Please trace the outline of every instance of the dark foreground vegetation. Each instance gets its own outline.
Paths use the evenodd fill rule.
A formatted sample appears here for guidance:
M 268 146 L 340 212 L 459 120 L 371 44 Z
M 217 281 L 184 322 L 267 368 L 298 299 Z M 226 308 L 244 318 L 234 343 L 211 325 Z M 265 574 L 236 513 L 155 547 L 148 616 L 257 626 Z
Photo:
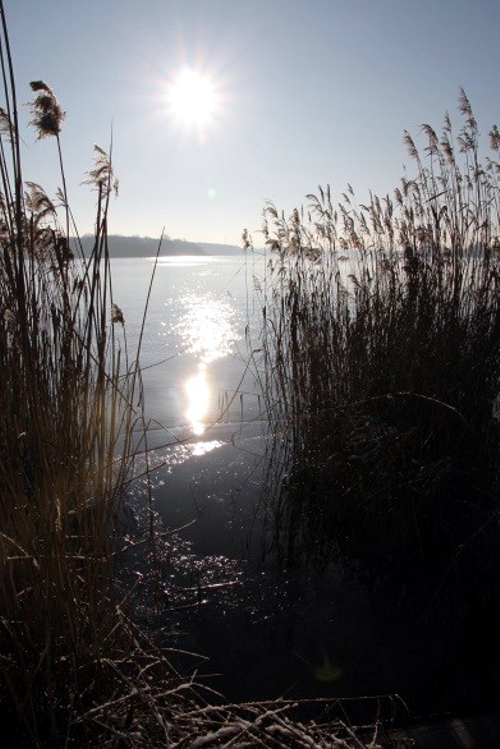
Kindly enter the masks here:
M 415 166 L 413 178 L 405 178 L 393 195 L 358 206 L 351 187 L 335 205 L 328 190 L 309 196 L 309 208 L 284 218 L 272 204 L 266 208 L 264 227 L 270 266 L 263 294 L 263 349 L 262 386 L 273 436 L 269 464 L 269 506 L 273 517 L 277 545 L 285 564 L 295 565 L 305 556 L 322 564 L 335 556 L 356 567 L 376 594 L 383 585 L 393 587 L 393 603 L 412 600 L 418 627 L 420 614 L 435 617 L 443 643 L 453 644 L 448 682 L 480 684 L 493 695 L 498 686 L 499 543 L 500 243 L 499 163 L 500 133 L 495 125 L 489 133 L 490 149 L 482 161 L 477 124 L 467 95 L 462 90 L 458 102 L 463 124 L 456 135 L 447 114 L 440 136 L 428 124 L 422 127 L 423 146 L 420 152 L 408 132 L 404 138 Z M 436 667 L 436 689 L 445 690 L 442 663 Z

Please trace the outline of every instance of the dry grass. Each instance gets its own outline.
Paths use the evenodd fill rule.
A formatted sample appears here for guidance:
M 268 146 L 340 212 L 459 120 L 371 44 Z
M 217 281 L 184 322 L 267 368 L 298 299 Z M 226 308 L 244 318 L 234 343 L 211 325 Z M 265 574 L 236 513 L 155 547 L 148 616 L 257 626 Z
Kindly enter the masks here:
M 34 82 L 33 124 L 39 137 L 55 138 L 63 183 L 56 206 L 37 183 L 23 183 L 15 85 L 9 52 L 7 29 L 4 24 L 2 37 L 5 107 L 2 112 L 0 227 L 0 364 L 2 371 L 0 442 L 0 611 L 0 656 L 2 660 L 0 707 L 5 732 L 15 745 L 67 742 L 78 719 L 115 689 L 117 679 L 108 663 L 124 656 L 129 646 L 114 593 L 114 571 L 120 492 L 132 468 L 131 435 L 142 414 L 131 406 L 140 399 L 138 365 L 129 366 L 118 307 L 113 307 L 106 228 L 112 173 L 110 160 L 98 150 L 98 170 L 89 175 L 97 191 L 96 235 L 91 259 L 75 258 L 69 244 L 70 211 L 67 199 L 59 136 L 63 113 L 51 89 L 41 81 Z M 58 207 L 63 214 L 63 227 L 58 220 Z
M 91 258 L 84 259 L 78 242 L 70 248 L 71 213 L 68 202 L 59 134 L 64 114 L 52 90 L 42 81 L 34 81 L 33 125 L 39 138 L 55 139 L 63 186 L 53 202 L 39 184 L 23 181 L 16 94 L 7 30 L 2 4 L 2 59 L 5 105 L 1 111 L 0 174 L 0 363 L 3 379 L 0 397 L 0 656 L 2 664 L 0 703 L 4 740 L 11 746 L 46 746 L 97 745 L 98 737 L 114 736 L 118 730 L 132 730 L 137 712 L 148 727 L 159 723 L 148 674 L 164 677 L 163 693 L 153 695 L 171 706 L 188 704 L 174 695 L 186 686 L 159 647 L 135 629 L 127 604 L 131 589 L 119 600 L 115 577 L 120 534 L 119 512 L 123 488 L 132 477 L 135 447 L 143 427 L 139 352 L 129 361 L 123 317 L 113 298 L 107 240 L 108 205 L 114 182 L 111 161 L 103 150 L 96 147 L 96 163 L 87 180 L 97 192 L 95 241 Z M 154 745 L 156 726 L 149 745 Z

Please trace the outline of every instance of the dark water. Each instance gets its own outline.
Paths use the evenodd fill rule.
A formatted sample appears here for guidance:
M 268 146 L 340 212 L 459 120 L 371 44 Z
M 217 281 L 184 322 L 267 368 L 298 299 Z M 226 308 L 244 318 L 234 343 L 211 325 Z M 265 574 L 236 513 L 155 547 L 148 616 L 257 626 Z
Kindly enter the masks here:
M 294 566 L 286 566 L 275 544 L 264 483 L 267 436 L 253 375 L 259 366 L 249 366 L 244 334 L 249 312 L 255 308 L 247 293 L 257 268 L 243 268 L 241 258 L 219 260 L 166 262 L 158 269 L 145 338 L 142 366 L 168 360 L 145 371 L 147 412 L 154 418 L 149 436 L 150 466 L 162 465 L 151 473 L 151 496 L 144 481 L 138 481 L 129 499 L 131 534 L 150 523 L 148 504 L 151 500 L 159 528 L 173 530 L 160 546 L 161 625 L 165 645 L 191 655 L 177 654 L 179 664 L 198 670 L 197 680 L 231 700 L 337 698 L 381 695 L 385 711 L 416 715 L 446 712 L 470 712 L 494 705 L 499 684 L 498 592 L 491 564 L 461 549 L 442 566 L 424 565 L 408 576 L 408 585 L 378 580 L 373 560 L 363 568 L 363 553 L 356 558 L 337 553 L 333 538 L 329 557 L 297 559 Z M 135 336 L 149 267 L 146 261 L 119 261 L 114 275 L 117 298 Z M 376 701 L 346 702 L 348 714 L 363 720 L 373 720 Z M 252 348 L 259 348 L 258 324 L 254 321 Z M 220 423 L 210 427 L 221 407 L 226 409 Z

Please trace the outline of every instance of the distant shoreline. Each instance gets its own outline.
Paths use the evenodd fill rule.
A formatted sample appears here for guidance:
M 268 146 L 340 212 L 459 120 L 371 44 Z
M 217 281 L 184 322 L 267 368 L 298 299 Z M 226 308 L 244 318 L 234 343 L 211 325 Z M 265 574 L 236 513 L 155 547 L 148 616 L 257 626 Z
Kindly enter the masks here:
M 215 255 L 242 255 L 242 249 L 234 245 L 211 243 L 195 243 L 184 240 L 167 238 L 162 240 L 160 253 L 161 257 L 188 255 L 196 256 Z M 131 236 L 109 235 L 108 240 L 109 256 L 113 258 L 151 257 L 156 255 L 159 243 L 159 238 Z M 89 258 L 94 245 L 94 237 L 90 235 L 83 235 L 80 240 L 84 256 Z M 69 241 L 73 251 L 77 251 L 77 241 L 74 237 Z

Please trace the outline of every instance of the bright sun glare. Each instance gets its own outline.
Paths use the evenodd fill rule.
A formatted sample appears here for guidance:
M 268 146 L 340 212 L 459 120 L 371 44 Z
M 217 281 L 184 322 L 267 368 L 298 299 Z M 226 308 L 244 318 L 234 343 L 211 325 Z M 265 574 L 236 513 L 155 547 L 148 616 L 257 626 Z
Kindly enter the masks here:
M 209 78 L 191 69 L 184 69 L 177 75 L 170 88 L 168 99 L 172 114 L 182 123 L 187 126 L 201 126 L 206 124 L 214 114 L 216 102 L 216 94 L 214 86 Z

